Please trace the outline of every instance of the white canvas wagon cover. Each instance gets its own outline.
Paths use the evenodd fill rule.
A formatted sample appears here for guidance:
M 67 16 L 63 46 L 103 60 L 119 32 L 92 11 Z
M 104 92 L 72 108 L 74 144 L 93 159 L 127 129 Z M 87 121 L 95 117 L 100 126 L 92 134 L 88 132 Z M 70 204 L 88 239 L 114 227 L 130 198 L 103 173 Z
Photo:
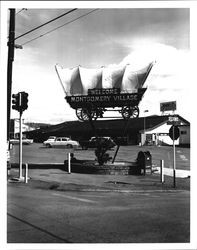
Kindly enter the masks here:
M 61 84 L 66 95 L 66 96 L 81 95 L 88 95 L 88 89 L 119 88 L 121 93 L 131 93 L 136 92 L 138 88 L 142 88 L 152 68 L 153 63 L 147 64 L 147 66 L 140 70 L 136 71 L 133 70 L 131 65 L 111 67 L 102 67 L 98 69 L 89 69 L 79 66 L 72 68 L 64 68 L 58 65 L 54 65 L 59 78 Z

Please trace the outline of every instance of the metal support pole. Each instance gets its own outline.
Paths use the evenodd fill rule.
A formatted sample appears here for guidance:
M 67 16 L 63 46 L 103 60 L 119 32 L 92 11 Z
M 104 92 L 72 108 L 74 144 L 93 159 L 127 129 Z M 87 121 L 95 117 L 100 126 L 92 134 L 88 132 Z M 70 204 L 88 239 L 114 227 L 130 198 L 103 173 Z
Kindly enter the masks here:
M 20 133 L 19 144 L 19 179 L 22 179 L 22 112 L 20 112 L 20 117 L 19 122 L 20 124 L 19 129 Z
M 71 162 L 70 151 L 68 154 L 68 172 L 70 175 L 71 171 Z
M 129 119 L 125 121 L 125 124 L 122 137 L 124 137 L 127 131 L 128 125 L 129 125 L 130 119 Z M 120 147 L 120 145 L 118 145 L 115 152 L 112 162 L 113 164 L 114 162 Z
M 114 162 L 120 147 L 120 145 L 118 145 L 115 152 L 112 162 L 113 164 Z
M 28 183 L 28 164 L 26 162 L 25 167 L 25 183 Z
M 91 115 L 91 111 L 88 111 L 88 119 L 91 127 L 95 136 L 98 137 L 95 126 L 94 125 Z
M 164 182 L 164 160 L 161 160 L 160 163 L 160 180 L 163 185 Z
M 144 141 L 143 145 L 147 144 L 146 143 L 146 117 L 145 113 L 149 112 L 149 110 L 144 110 Z

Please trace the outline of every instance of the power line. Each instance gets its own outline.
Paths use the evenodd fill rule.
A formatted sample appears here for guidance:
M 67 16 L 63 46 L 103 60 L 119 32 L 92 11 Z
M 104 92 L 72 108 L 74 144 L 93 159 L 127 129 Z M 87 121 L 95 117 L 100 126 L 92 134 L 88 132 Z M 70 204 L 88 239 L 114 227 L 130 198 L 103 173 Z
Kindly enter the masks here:
M 74 9 L 73 9 L 55 18 L 37 27 L 32 29 L 33 30 L 30 30 L 27 32 L 15 38 L 15 40 L 20 38 L 38 29 L 56 20 L 74 11 L 78 9 L 76 8 Z
M 25 10 L 28 10 L 26 8 L 22 8 L 22 9 L 18 11 L 15 15 L 16 15 Z
M 26 44 L 31 42 L 48 34 L 58 29 L 71 23 L 90 14 L 100 9 L 95 9 L 91 11 L 76 18 L 63 24 L 63 25 L 57 27 L 47 32 L 32 39 L 22 44 L 22 46 L 26 45 Z

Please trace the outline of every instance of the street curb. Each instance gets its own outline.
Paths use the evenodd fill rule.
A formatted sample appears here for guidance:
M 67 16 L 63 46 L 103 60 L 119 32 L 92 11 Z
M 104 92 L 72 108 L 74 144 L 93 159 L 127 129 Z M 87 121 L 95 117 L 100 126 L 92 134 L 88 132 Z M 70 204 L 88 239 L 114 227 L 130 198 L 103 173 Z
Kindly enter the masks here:
M 149 193 L 160 193 L 167 192 L 165 193 L 171 192 L 169 193 L 176 192 L 180 192 L 185 191 L 190 192 L 187 190 L 181 189 L 177 189 L 171 190 L 173 189 L 165 190 L 119 190 L 115 189 L 113 190 L 103 189 L 105 190 L 101 189 L 82 189 L 79 191 L 84 192 L 109 192 L 126 193 L 140 193 L 144 194 Z M 57 191 L 59 191 L 58 189 Z
M 108 193 L 112 192 L 117 193 L 136 193 L 140 194 L 155 193 L 174 193 L 181 192 L 185 191 L 190 192 L 190 190 L 182 188 L 177 188 L 177 187 L 173 189 L 169 186 L 165 186 L 160 185 L 160 189 L 159 190 L 158 187 L 153 186 L 153 189 L 143 189 L 145 188 L 137 189 L 123 189 L 100 187 L 90 187 L 82 188 L 83 184 L 69 183 L 60 183 L 56 181 L 49 181 L 38 179 L 34 179 L 30 178 L 29 187 L 34 188 L 38 188 L 47 190 L 51 190 L 61 192 L 65 191 L 66 192 L 70 192 L 74 191 L 81 192 L 103 192 Z M 24 185 L 28 185 L 24 182 L 19 182 L 14 180 L 14 178 L 10 178 L 9 180 L 8 178 L 8 183 L 14 184 L 19 183 Z M 154 187 L 157 188 L 157 189 L 154 189 Z
M 95 164 L 95 161 L 85 160 L 79 160 L 76 162 L 71 162 L 71 168 L 73 173 L 91 174 L 106 175 L 140 175 L 141 169 L 139 166 L 137 166 L 135 162 L 119 162 L 119 161 L 112 163 L 102 165 L 102 166 Z M 39 163 L 35 164 L 29 163 L 28 165 L 28 169 L 60 169 L 69 172 L 68 167 L 68 161 L 65 160 L 64 163 L 53 163 L 49 164 L 43 163 L 39 164 Z M 12 163 L 10 168 L 15 168 L 19 167 L 19 163 Z M 22 166 L 24 169 L 25 165 L 23 162 Z

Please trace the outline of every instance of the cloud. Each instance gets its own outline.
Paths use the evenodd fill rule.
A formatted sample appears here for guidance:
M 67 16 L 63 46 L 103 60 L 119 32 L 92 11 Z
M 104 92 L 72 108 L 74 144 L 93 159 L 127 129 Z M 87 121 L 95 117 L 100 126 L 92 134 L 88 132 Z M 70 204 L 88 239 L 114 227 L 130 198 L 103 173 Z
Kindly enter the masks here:
M 160 114 L 160 103 L 166 101 L 177 101 L 177 113 L 188 119 L 192 118 L 188 111 L 190 109 L 189 105 L 191 104 L 191 97 L 190 95 L 192 87 L 193 79 L 193 65 L 192 67 L 193 60 L 190 51 L 179 50 L 171 46 L 163 44 L 154 43 L 152 44 L 146 44 L 132 47 L 132 52 L 123 59 L 120 63 L 120 65 L 131 64 L 136 71 L 145 66 L 152 61 L 156 61 L 148 77 L 144 87 L 147 87 L 147 91 L 146 91 L 142 100 L 139 105 L 141 112 L 141 116 L 143 116 L 143 110 L 148 109 L 150 114 Z

